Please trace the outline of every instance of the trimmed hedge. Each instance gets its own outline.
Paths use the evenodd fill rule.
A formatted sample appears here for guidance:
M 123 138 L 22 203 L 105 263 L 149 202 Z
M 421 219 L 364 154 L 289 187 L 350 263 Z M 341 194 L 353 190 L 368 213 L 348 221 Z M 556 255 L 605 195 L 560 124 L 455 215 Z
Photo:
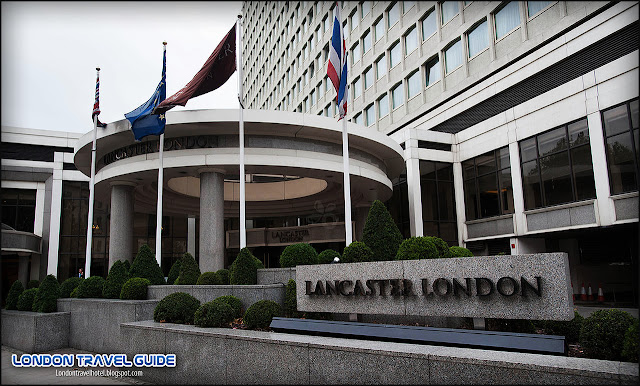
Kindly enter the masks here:
M 5 309 L 10 310 L 17 310 L 17 304 L 19 297 L 24 291 L 24 287 L 20 280 L 15 280 L 11 286 L 7 296 L 6 301 Z
M 178 278 L 175 280 L 174 285 L 195 285 L 197 282 L 201 274 L 198 264 L 190 253 L 186 252 L 183 256 L 182 261 L 180 268 L 180 272 Z
M 575 343 L 579 341 L 580 330 L 585 318 L 581 316 L 578 312 L 574 310 L 574 318 L 570 321 L 543 321 L 541 325 L 545 332 L 552 335 L 558 335 L 565 336 L 567 342 L 571 343 Z
M 399 247 L 395 259 L 396 260 L 432 259 L 439 257 L 436 247 L 430 239 L 426 237 L 410 237 L 402 242 Z
M 26 289 L 37 288 L 39 288 L 40 284 L 40 282 L 39 281 L 34 279 L 35 280 L 29 280 L 29 283 L 28 281 Z
M 176 279 L 178 278 L 182 261 L 182 257 L 180 257 L 172 265 L 167 278 L 167 284 L 171 285 L 174 284 Z
M 129 275 L 123 263 L 119 260 L 116 260 L 109 271 L 108 275 L 103 287 L 103 297 L 109 299 L 119 299 L 123 284 L 129 280 Z
M 154 309 L 154 322 L 161 322 L 187 324 L 193 324 L 195 311 L 200 307 L 200 301 L 191 295 L 183 292 L 178 292 L 165 296 Z
M 230 305 L 233 310 L 233 317 L 236 318 L 240 318 L 242 315 L 242 304 L 241 300 L 237 297 L 230 295 L 224 295 L 226 296 L 221 296 L 213 300 L 215 301 L 222 302 L 227 304 Z
M 227 269 L 221 269 L 215 272 L 217 284 L 222 285 L 229 285 L 230 283 L 230 271 Z
M 57 300 L 60 296 L 60 284 L 54 275 L 51 274 L 46 276 L 40 285 L 33 304 L 33 311 L 45 313 L 48 313 L 57 311 Z
M 256 258 L 251 253 L 247 247 L 241 249 L 238 255 L 231 266 L 230 273 L 230 283 L 233 285 L 253 285 L 257 284 L 257 267 L 255 262 Z
M 363 230 L 363 241 L 373 252 L 372 261 L 382 261 L 393 260 L 397 253 L 399 247 L 403 240 L 402 234 L 393 220 L 388 210 L 380 200 L 375 200 L 371 205 Z
M 634 322 L 633 323 L 626 332 L 624 338 L 622 354 L 623 359 L 630 362 L 638 362 L 640 354 L 639 343 L 640 336 L 639 331 L 639 320 L 634 318 Z
M 294 279 L 289 279 L 289 280 L 286 286 L 284 302 L 284 310 L 283 310 L 285 317 L 294 318 L 298 318 L 299 314 L 297 310 L 297 298 L 296 283 Z
M 131 278 L 124 283 L 121 289 L 120 293 L 119 298 L 123 300 L 147 300 L 147 291 L 148 287 L 151 283 L 148 279 L 144 278 Z
M 448 249 L 450 250 L 451 257 L 473 257 L 473 253 L 468 249 L 463 247 L 456 246 L 452 246 Z
M 131 266 L 131 265 L 130 261 L 125 259 L 124 261 L 123 259 L 123 267 L 124 265 L 126 272 L 127 270 L 127 274 L 129 274 Z
M 160 285 L 165 284 L 164 274 L 157 262 L 154 254 L 148 245 L 144 244 L 140 248 L 131 266 L 129 273 L 131 278 L 132 277 L 148 278 L 152 285 Z
M 234 310 L 230 305 L 224 302 L 213 300 L 202 305 L 194 312 L 194 325 L 201 327 L 222 327 L 229 324 L 233 320 Z
M 618 361 L 622 359 L 622 354 L 623 344 L 626 332 L 633 324 L 634 318 L 627 312 L 616 309 L 602 309 L 594 312 L 587 318 L 583 322 L 581 327 L 579 341 L 588 355 L 592 358 Z
M 449 246 L 445 241 L 438 237 L 428 236 L 427 236 L 429 240 L 433 242 L 434 246 L 435 245 L 438 252 L 438 258 L 448 258 L 452 257 Z
M 250 328 L 266 328 L 270 325 L 272 318 L 281 315 L 281 308 L 279 304 L 270 300 L 260 300 L 249 307 L 245 313 L 243 320 L 243 323 Z
M 215 272 L 205 272 L 201 274 L 197 280 L 196 284 L 199 285 L 212 285 L 219 284 L 218 279 Z
M 318 260 L 318 253 L 309 243 L 298 243 L 287 246 L 280 255 L 279 261 L 282 268 L 289 267 L 294 267 L 298 265 L 308 265 L 317 264 Z
M 318 264 L 328 264 L 333 263 L 335 257 L 341 258 L 341 257 L 340 253 L 332 249 L 327 249 L 318 254 Z
M 101 276 L 92 276 L 81 281 L 77 289 L 77 298 L 102 298 L 102 294 L 105 281 Z
M 70 295 L 70 298 L 78 298 L 79 285 L 73 289 Z
M 84 279 L 79 277 L 74 276 L 67 279 L 61 284 L 60 291 L 60 298 L 68 298 L 72 297 L 71 294 L 79 285 Z
M 33 311 L 33 306 L 36 295 L 39 288 L 32 288 L 23 291 L 19 296 L 16 306 L 17 310 L 22 311 Z
M 348 246 L 344 249 L 341 261 L 342 263 L 365 262 L 373 260 L 373 250 L 363 242 L 354 241 Z

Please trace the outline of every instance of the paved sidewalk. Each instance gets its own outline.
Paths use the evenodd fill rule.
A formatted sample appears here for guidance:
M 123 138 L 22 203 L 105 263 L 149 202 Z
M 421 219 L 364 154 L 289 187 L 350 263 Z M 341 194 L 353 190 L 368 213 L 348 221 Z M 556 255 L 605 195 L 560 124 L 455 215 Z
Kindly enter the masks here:
M 1 353 L 1 384 L 40 384 L 44 385 L 65 384 L 117 385 L 150 385 L 151 383 L 145 382 L 133 377 L 125 377 L 90 375 L 83 376 L 79 375 L 55 375 L 67 370 L 79 370 L 78 373 L 88 370 L 92 370 L 95 373 L 104 370 L 122 370 L 128 370 L 127 368 L 109 367 L 97 367 L 93 368 L 81 367 L 61 367 L 57 368 L 53 367 L 43 368 L 38 367 L 20 368 L 14 367 L 11 362 L 11 354 L 22 355 L 24 352 L 3 345 Z M 55 350 L 46 353 L 85 354 L 95 354 L 89 352 L 68 348 Z

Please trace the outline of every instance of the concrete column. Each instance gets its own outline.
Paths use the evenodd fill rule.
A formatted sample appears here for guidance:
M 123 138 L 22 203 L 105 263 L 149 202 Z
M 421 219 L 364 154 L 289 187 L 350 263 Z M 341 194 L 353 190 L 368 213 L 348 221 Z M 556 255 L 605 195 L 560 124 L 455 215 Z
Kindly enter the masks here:
M 30 280 L 40 280 L 40 265 L 41 255 L 39 254 L 32 254 L 31 257 L 31 266 L 29 276 Z
M 364 227 L 368 214 L 371 204 L 369 203 L 365 206 L 366 205 L 356 207 L 355 224 L 355 236 L 354 241 L 362 241 L 363 235 L 363 231 Z
M 464 242 L 467 238 L 466 227 L 466 218 L 464 196 L 464 186 L 461 162 L 457 161 L 453 163 L 454 192 L 455 200 L 455 206 L 457 222 L 458 241 L 458 245 L 465 246 Z M 457 149 L 455 152 L 455 157 L 457 160 L 459 153 Z M 456 150 L 459 145 L 455 145 Z
M 524 213 L 525 207 L 523 193 L 523 183 L 520 162 L 519 147 L 517 142 L 514 140 L 509 143 L 509 151 L 512 183 L 514 206 L 514 215 L 515 219 L 514 224 L 514 233 L 517 235 L 524 235 L 527 231 L 526 215 Z
M 195 258 L 196 256 L 196 219 L 194 215 L 189 215 L 188 220 L 188 224 L 187 247 L 187 252 Z
M 134 184 L 126 182 L 115 182 L 111 184 L 110 228 L 109 253 L 109 269 L 116 260 L 127 260 L 132 262 L 133 258 L 133 228 L 134 206 Z
M 405 153 L 407 176 L 408 200 L 409 207 L 410 227 L 411 236 L 423 236 L 422 204 L 421 199 L 420 173 L 419 166 L 419 162 L 417 144 L 417 140 L 411 139 L 413 140 L 407 140 L 405 145 L 406 147 Z
M 600 112 L 596 110 L 587 116 L 589 134 L 594 178 L 597 201 L 597 213 L 600 226 L 612 225 L 615 221 L 615 207 L 613 202 L 610 198 L 610 189 L 608 167 L 606 156 L 605 140 L 603 132 L 603 127 Z
M 20 252 L 18 255 L 19 262 L 18 271 L 18 278 L 23 285 L 26 290 L 26 288 L 29 278 L 29 254 L 24 255 Z
M 58 261 L 60 227 L 62 208 L 62 166 L 61 155 L 58 153 L 54 153 L 54 169 L 52 178 L 51 197 L 50 219 L 49 226 L 48 249 L 47 254 L 48 254 L 46 275 L 52 274 L 58 277 Z
M 201 272 L 214 272 L 224 268 L 224 253 L 225 249 L 224 230 L 224 171 L 217 169 L 203 169 L 199 170 L 200 176 L 200 234 L 199 257 L 199 265 Z

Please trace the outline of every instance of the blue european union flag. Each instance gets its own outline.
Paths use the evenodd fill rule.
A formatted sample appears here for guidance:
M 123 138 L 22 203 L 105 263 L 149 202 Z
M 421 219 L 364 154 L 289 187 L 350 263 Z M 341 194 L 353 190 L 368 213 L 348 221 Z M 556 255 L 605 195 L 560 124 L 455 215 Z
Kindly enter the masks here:
M 139 107 L 129 113 L 125 114 L 125 118 L 130 121 L 136 142 L 149 135 L 159 135 L 164 133 L 166 121 L 164 114 L 154 115 L 152 113 L 156 106 L 166 98 L 166 45 L 163 56 L 162 78 L 151 98 Z

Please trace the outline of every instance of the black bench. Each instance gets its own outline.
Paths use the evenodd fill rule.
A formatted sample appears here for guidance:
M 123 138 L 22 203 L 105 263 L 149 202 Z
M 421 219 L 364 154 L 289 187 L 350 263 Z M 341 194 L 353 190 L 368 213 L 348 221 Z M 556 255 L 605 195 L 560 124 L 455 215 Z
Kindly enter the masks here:
M 473 348 L 489 349 L 507 351 L 538 353 L 558 355 L 567 355 L 567 349 L 564 336 L 518 333 L 478 330 L 457 329 L 364 323 L 273 317 L 270 327 L 277 332 L 373 340 Z

